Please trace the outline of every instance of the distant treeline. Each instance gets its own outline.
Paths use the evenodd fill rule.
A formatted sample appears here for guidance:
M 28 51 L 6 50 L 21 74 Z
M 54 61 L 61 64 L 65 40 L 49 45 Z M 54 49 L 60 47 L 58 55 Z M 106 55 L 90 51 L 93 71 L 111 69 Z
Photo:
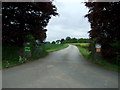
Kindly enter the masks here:
M 78 38 L 65 37 L 67 38 L 63 38 L 59 40 L 53 41 L 52 40 L 52 44 L 59 44 L 72 43 L 89 43 L 89 39 L 85 38 L 81 38 L 77 39 Z M 49 43 L 51 42 L 46 42 Z

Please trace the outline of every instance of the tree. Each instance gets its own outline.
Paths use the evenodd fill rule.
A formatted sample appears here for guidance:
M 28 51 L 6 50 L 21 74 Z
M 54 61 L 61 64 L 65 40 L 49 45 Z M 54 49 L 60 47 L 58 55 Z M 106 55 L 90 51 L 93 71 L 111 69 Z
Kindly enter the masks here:
M 89 8 L 89 13 L 84 17 L 88 17 L 88 19 L 91 25 L 91 30 L 89 32 L 90 39 L 93 40 L 94 38 L 95 42 L 96 43 L 100 43 L 102 46 L 102 54 L 105 58 L 109 58 L 111 59 L 108 59 L 113 61 L 110 62 L 115 62 L 115 60 L 111 60 L 113 59 L 118 56 L 117 55 L 117 54 L 115 53 L 120 51 L 120 48 L 116 49 L 114 48 L 116 47 L 112 47 L 111 44 L 112 43 L 115 41 L 119 42 L 118 41 L 120 40 L 118 32 L 120 31 L 118 31 L 120 28 L 120 16 L 119 18 L 120 14 L 120 9 L 119 11 L 120 6 L 120 2 L 88 2 L 84 4 Z
M 72 38 L 72 43 L 77 43 L 79 41 L 75 38 Z
M 89 39 L 81 38 L 79 40 L 78 38 L 78 43 L 89 43 Z
M 60 40 L 61 44 L 64 44 L 64 41 L 66 40 L 62 39 L 61 38 L 61 42 Z
M 50 42 L 48 41 L 46 42 L 44 43 L 46 44 L 50 44 Z
M 46 32 L 47 30 L 45 28 L 47 25 L 51 16 L 55 16 L 57 15 L 56 8 L 52 3 L 53 2 L 3 2 L 2 5 L 2 15 L 3 13 L 2 22 L 3 20 L 2 27 L 2 36 L 3 44 L 6 45 L 15 45 L 22 46 L 24 41 L 25 36 L 29 34 L 33 35 L 35 38 L 35 40 L 40 40 L 42 42 L 45 40 L 46 36 Z
M 56 40 L 56 43 L 59 44 L 60 44 L 60 40 Z
M 55 44 L 55 41 L 52 41 L 52 44 Z

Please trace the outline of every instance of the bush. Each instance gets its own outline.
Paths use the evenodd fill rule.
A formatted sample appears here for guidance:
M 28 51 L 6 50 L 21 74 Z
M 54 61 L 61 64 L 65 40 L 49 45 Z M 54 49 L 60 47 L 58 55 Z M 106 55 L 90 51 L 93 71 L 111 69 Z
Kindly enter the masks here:
M 16 63 L 17 61 L 18 63 L 19 57 L 19 52 L 20 48 L 16 46 L 3 46 L 2 49 L 2 59 L 3 67 L 9 67 L 7 66 L 12 65 Z
M 29 42 L 30 44 L 31 50 L 32 52 L 35 48 L 36 46 L 35 37 L 34 39 L 33 35 L 29 34 L 30 35 L 26 35 L 25 40 L 25 42 Z
M 32 57 L 33 59 L 37 59 L 46 55 L 47 53 L 44 47 L 44 45 L 40 45 L 42 46 L 38 46 L 35 48 L 34 49 L 32 53 Z

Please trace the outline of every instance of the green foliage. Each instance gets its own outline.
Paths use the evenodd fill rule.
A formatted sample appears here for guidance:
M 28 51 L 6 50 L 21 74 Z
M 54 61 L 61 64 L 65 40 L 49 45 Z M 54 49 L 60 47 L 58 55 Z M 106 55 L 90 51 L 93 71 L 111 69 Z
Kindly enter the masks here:
M 19 61 L 17 62 L 22 63 L 23 63 L 27 61 L 27 59 L 28 58 L 24 57 L 19 56 Z
M 30 44 L 31 49 L 33 52 L 34 48 L 36 48 L 36 44 L 35 39 L 33 36 L 34 35 L 28 34 L 30 35 L 26 35 L 25 38 L 25 42 L 29 42 Z
M 2 66 L 5 67 L 9 67 L 11 65 L 16 65 L 13 63 L 16 63 L 19 59 L 19 50 L 21 49 L 16 46 L 3 46 L 2 49 L 2 64 L 3 62 Z
M 89 51 L 90 49 L 91 53 L 90 53 L 93 59 L 95 58 L 95 51 L 96 53 L 95 49 L 96 51 L 95 47 L 96 41 L 98 39 L 94 38 L 90 41 Z
M 3 2 L 2 5 L 2 18 L 3 20 L 2 24 L 3 24 L 2 28 L 3 44 L 6 45 L 13 45 L 22 46 L 24 41 L 25 36 L 29 34 L 33 35 L 34 36 L 36 40 L 40 40 L 42 42 L 45 40 L 46 36 L 46 32 L 47 30 L 45 28 L 47 25 L 51 17 L 54 16 L 58 15 L 57 10 L 57 9 L 52 3 L 52 1 L 48 2 Z
M 28 42 L 35 43 L 35 37 L 34 39 L 33 35 L 29 34 L 25 36 L 25 41 Z
M 50 42 L 43 42 L 46 44 L 50 44 Z
M 109 44 L 115 49 L 120 50 L 120 40 L 112 40 L 114 41 Z
M 83 38 L 78 39 L 76 38 L 72 38 L 68 36 L 68 38 L 67 36 L 64 40 L 63 38 L 60 40 L 56 40 L 57 43 L 60 42 L 63 44 L 68 43 L 89 43 L 89 39 Z
M 33 60 L 38 59 L 47 55 L 47 52 L 46 52 L 44 44 L 40 46 L 37 46 L 32 53 L 32 57 L 29 59 Z
M 67 47 L 69 45 L 61 44 L 46 44 L 44 45 L 43 43 L 43 45 L 35 47 L 32 53 L 32 56 L 28 58 L 29 57 L 24 57 L 19 55 L 19 50 L 21 49 L 16 46 L 3 46 L 3 55 L 2 64 L 2 68 L 6 68 L 14 66 L 28 62 L 34 60 L 38 59 L 45 56 L 50 52 L 56 51 Z
M 3 56 L 2 54 L 3 58 L 2 56 L 2 67 L 4 68 L 13 66 L 25 63 L 32 60 L 39 59 L 39 58 L 44 56 L 48 53 L 44 50 L 43 46 L 41 46 L 35 47 L 33 51 L 32 52 L 32 56 L 28 58 L 29 57 L 20 56 L 20 52 L 19 52 L 21 48 L 19 48 L 16 46 L 3 46 L 2 51 Z
M 111 45 L 113 50 L 115 51 L 114 54 L 116 54 L 116 59 L 115 57 L 116 60 L 116 62 L 119 66 L 120 64 L 120 40 L 116 41 L 115 39 L 114 41 L 109 44 Z
M 55 41 L 53 41 L 52 44 L 55 44 Z
M 95 61 L 97 60 L 93 59 L 93 56 L 92 56 L 90 51 L 87 49 L 79 45 L 77 45 L 78 49 L 79 49 L 81 54 L 85 57 L 86 60 L 88 60 L 93 63 L 103 67 L 107 69 L 108 69 L 120 72 L 120 66 L 115 64 L 110 63 L 105 60 L 101 60 Z
M 66 48 L 67 47 L 69 46 L 66 44 L 45 44 L 45 49 L 47 52 L 51 52 L 55 51 Z
M 78 38 L 78 43 L 89 43 L 89 39 L 81 38 L 79 40 Z
M 79 41 L 75 38 L 73 38 L 71 39 L 72 43 L 77 43 Z
M 2 11 L 3 27 L 2 25 L 3 30 L 2 34 L 3 38 L 2 37 L 3 43 L 3 67 L 7 67 L 16 65 L 27 62 L 28 61 L 38 58 L 45 55 L 46 53 L 43 46 L 36 46 L 35 40 L 40 40 L 38 41 L 42 42 L 45 40 L 46 36 L 46 32 L 47 30 L 45 28 L 47 25 L 51 17 L 54 16 L 58 15 L 57 10 L 57 9 L 52 3 L 52 1 L 48 2 L 3 2 L 2 5 Z M 24 55 L 18 56 L 20 55 L 20 51 L 19 53 L 20 49 L 22 54 L 23 53 L 22 48 L 23 50 L 23 45 L 25 42 L 29 42 L 30 43 L 30 47 L 32 52 L 32 57 L 26 59 L 25 57 L 20 57 Z M 21 49 L 17 47 L 22 47 Z
M 7 60 L 14 60 L 14 61 L 18 60 L 19 56 L 19 54 L 18 56 L 20 48 L 16 46 L 2 46 L 2 61 Z
M 62 45 L 63 44 L 65 43 L 65 39 L 62 38 L 60 41 Z
M 120 72 L 120 66 L 113 64 L 110 63 L 105 60 L 101 60 L 93 62 L 98 65 L 102 66 L 108 69 Z
M 107 60 L 109 60 L 109 62 L 115 63 L 117 59 L 115 58 L 120 56 L 119 55 L 119 54 L 117 50 L 118 49 L 120 44 L 119 43 L 119 34 L 118 34 L 120 27 L 120 23 L 119 25 L 120 20 L 119 15 L 120 17 L 120 10 L 117 8 L 120 8 L 120 2 L 86 2 L 85 5 L 86 6 L 89 8 L 89 12 L 88 13 L 85 17 L 87 17 L 89 22 L 90 22 L 91 26 L 91 30 L 89 31 L 89 35 L 92 41 L 95 37 L 96 38 L 96 42 L 94 43 L 100 43 L 102 47 L 101 52 L 102 52 L 102 56 Z M 117 55 L 115 54 L 118 53 Z
M 79 45 L 77 45 L 78 48 L 83 56 L 87 59 L 91 59 L 92 58 L 90 53 L 91 53 L 89 50 Z
M 60 40 L 56 40 L 56 44 L 60 44 Z
M 71 39 L 71 37 L 66 37 L 66 41 L 70 41 Z
M 78 40 L 76 38 L 66 37 L 65 41 L 63 42 L 68 43 L 78 43 Z

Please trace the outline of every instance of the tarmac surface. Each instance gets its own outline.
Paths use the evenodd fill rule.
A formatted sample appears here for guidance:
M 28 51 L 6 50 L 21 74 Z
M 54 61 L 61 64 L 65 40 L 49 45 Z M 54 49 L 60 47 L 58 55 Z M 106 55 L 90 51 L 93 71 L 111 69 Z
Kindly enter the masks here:
M 50 53 L 49 54 L 49 55 L 41 59 L 34 61 L 21 65 L 6 69 L 5 68 L 2 72 L 2 87 L 5 88 L 118 88 L 118 74 L 117 72 L 109 71 L 105 69 L 92 64 L 84 59 L 80 54 L 78 49 L 76 46 L 70 45 L 70 46 L 62 50 L 57 51 Z

